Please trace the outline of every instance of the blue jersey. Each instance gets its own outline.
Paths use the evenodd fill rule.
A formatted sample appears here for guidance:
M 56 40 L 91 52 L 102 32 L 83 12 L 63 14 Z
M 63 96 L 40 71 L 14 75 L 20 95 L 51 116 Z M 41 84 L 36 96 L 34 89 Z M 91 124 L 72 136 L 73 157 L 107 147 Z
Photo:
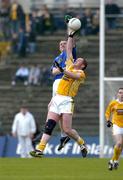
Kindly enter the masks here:
M 53 62 L 57 61 L 59 63 L 60 67 L 64 68 L 66 65 L 65 63 L 67 59 L 67 56 L 66 51 L 64 51 L 60 53 L 60 55 L 55 58 Z M 63 73 L 59 73 L 61 74 L 58 74 L 54 76 L 54 80 L 59 79 L 61 79 L 63 75 Z M 76 47 L 75 49 L 74 47 L 72 52 L 74 61 L 76 60 Z M 56 66 L 52 65 L 51 69 L 52 71 L 53 67 L 54 67 Z

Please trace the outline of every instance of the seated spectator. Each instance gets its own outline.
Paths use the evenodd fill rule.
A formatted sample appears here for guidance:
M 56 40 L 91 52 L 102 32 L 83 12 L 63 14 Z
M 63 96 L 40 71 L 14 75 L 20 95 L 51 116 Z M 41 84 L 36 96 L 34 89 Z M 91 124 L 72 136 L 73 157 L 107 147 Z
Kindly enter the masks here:
M 105 13 L 107 17 L 106 18 L 107 24 L 107 28 L 110 29 L 115 29 L 117 27 L 116 20 L 116 18 L 117 20 L 116 15 L 120 14 L 120 9 L 118 5 L 113 1 L 115 0 L 107 0 L 107 2 L 105 6 Z M 111 17 L 112 16 L 114 17 Z
M 28 84 L 29 70 L 26 66 L 22 65 L 20 65 L 20 66 L 17 70 L 14 77 L 13 76 L 13 80 L 11 84 L 14 86 L 14 84 L 15 86 L 18 81 L 23 82 L 26 87 Z
M 39 85 L 40 75 L 40 67 L 38 65 L 34 65 L 36 66 L 33 66 L 30 68 L 28 81 L 30 85 Z

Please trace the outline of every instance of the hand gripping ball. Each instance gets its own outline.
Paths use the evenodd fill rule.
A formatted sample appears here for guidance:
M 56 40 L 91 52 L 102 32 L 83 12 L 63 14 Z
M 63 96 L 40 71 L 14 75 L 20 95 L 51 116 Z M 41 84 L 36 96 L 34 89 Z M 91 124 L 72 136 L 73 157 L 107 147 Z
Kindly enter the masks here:
M 69 20 L 68 27 L 75 31 L 79 30 L 81 27 L 81 21 L 77 18 L 73 18 Z

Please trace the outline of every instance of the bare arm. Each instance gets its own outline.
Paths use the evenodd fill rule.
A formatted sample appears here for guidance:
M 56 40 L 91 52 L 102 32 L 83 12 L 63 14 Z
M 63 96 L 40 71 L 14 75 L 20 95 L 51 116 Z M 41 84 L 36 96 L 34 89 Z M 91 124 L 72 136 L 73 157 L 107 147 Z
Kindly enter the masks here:
M 68 38 L 66 50 L 67 52 L 67 58 L 68 60 L 73 58 L 72 52 L 73 46 L 73 38 L 69 37 Z
M 84 78 L 85 77 L 84 74 L 77 72 L 79 73 L 74 73 L 67 70 L 64 70 L 64 74 L 73 79 L 77 80 L 81 78 L 82 76 Z

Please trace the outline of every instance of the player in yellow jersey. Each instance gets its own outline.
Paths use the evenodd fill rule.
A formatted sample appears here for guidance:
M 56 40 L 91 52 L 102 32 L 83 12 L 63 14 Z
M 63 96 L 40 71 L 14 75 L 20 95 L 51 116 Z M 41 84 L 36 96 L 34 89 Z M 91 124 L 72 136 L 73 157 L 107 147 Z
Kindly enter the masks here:
M 45 125 L 45 129 L 40 142 L 37 146 L 35 151 L 31 151 L 30 154 L 34 157 L 42 157 L 44 149 L 45 149 L 46 145 L 50 138 L 53 130 L 55 127 L 57 122 L 59 121 L 60 117 L 62 117 L 62 127 L 65 133 L 70 137 L 76 141 L 80 147 L 81 152 L 83 157 L 87 157 L 87 148 L 86 148 L 84 140 L 81 138 L 76 130 L 72 128 L 72 120 L 74 105 L 74 98 L 77 94 L 79 86 L 83 83 L 86 78 L 84 71 L 86 69 L 87 65 L 87 64 L 86 60 L 82 58 L 78 58 L 74 64 L 73 61 L 72 51 L 73 47 L 72 44 L 73 40 L 74 32 L 71 31 L 68 38 L 66 52 L 67 50 L 67 57 L 66 68 L 64 68 L 60 67 L 58 63 L 56 61 L 56 66 L 58 67 L 60 71 L 64 73 L 63 77 L 62 78 L 59 83 L 57 90 L 57 94 L 52 98 L 51 104 L 49 108 L 48 115 L 47 114 L 48 119 Z
M 119 88 L 117 95 L 117 99 L 116 100 L 112 100 L 107 107 L 105 114 L 107 122 L 107 127 L 111 127 L 112 125 L 112 129 L 114 140 L 115 140 L 114 153 L 111 159 L 108 164 L 109 166 L 109 170 L 116 169 L 118 168 L 119 164 L 119 159 L 121 152 L 122 154 L 123 146 L 123 88 Z M 110 119 L 112 115 L 112 122 Z

